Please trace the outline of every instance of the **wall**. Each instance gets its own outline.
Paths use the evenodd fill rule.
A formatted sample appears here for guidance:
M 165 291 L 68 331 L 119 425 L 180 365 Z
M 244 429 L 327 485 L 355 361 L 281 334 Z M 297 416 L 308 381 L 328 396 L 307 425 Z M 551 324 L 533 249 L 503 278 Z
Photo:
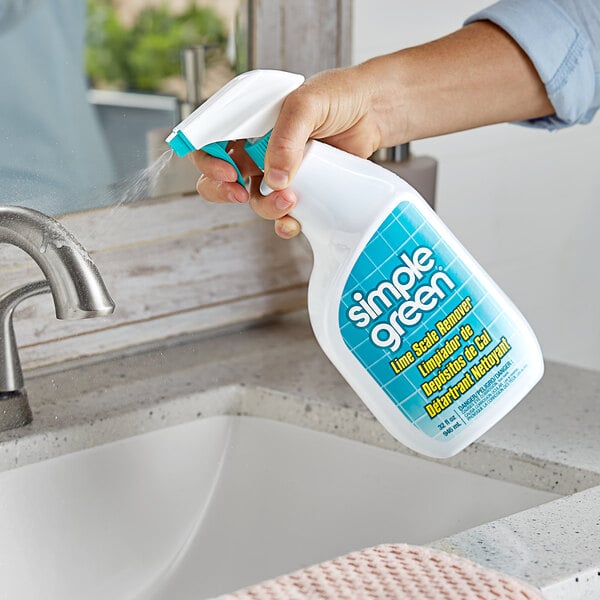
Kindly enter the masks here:
M 414 154 L 429 154 L 439 159 L 438 212 L 457 236 L 520 308 L 535 330 L 547 359 L 600 370 L 600 279 L 598 265 L 600 254 L 594 241 L 600 218 L 600 174 L 598 167 L 600 120 L 600 115 L 592 124 L 552 133 L 506 124 L 411 143 Z M 486 3 L 476 0 L 460 0 L 450 3 L 423 0 L 419 3 L 393 0 L 354 0 L 353 62 L 359 62 L 372 56 L 430 40 L 460 27 L 464 19 Z
M 116 305 L 114 314 L 107 317 L 78 320 L 56 320 L 51 295 L 45 294 L 25 301 L 15 310 L 14 325 L 22 364 L 25 369 L 44 367 L 64 369 L 64 361 L 79 361 L 109 353 L 120 355 L 139 350 L 140 346 L 162 346 L 189 334 L 202 334 L 240 326 L 306 307 L 306 285 L 311 263 L 310 253 L 304 243 L 288 243 L 273 234 L 272 223 L 260 219 L 245 206 L 230 206 L 204 202 L 194 195 L 173 196 L 68 214 L 59 220 L 89 251 Z M 5 291 L 42 278 L 40 269 L 24 251 L 7 244 L 0 255 L 0 279 Z

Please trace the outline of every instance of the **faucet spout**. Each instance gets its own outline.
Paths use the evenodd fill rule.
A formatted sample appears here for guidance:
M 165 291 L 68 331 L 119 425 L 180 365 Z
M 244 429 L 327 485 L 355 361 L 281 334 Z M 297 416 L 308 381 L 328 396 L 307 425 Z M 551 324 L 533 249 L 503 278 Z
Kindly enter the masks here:
M 108 315 L 114 311 L 114 304 L 95 265 L 84 248 L 60 223 L 38 211 L 20 207 L 0 206 L 0 243 L 11 244 L 21 249 L 31 256 L 44 273 L 46 280 L 28 284 L 0 295 L 0 431 L 23 426 L 31 422 L 32 414 L 25 389 L 12 320 L 14 309 L 22 300 L 51 291 L 53 296 L 57 319 L 77 319 Z
M 78 319 L 110 315 L 114 309 L 114 304 L 95 265 L 85 249 L 63 226 L 51 217 L 32 209 L 13 206 L 0 206 L 0 243 L 11 244 L 20 248 L 30 255 L 42 270 L 49 284 L 55 304 L 56 318 L 61 319 Z

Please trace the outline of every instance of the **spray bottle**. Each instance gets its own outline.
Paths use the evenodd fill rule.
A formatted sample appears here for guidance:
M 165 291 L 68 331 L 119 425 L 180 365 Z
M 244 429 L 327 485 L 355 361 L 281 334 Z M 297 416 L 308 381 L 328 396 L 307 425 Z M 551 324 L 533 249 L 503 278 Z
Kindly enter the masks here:
M 308 288 L 308 309 L 315 337 L 330 360 L 389 433 L 414 451 L 441 459 L 458 453 L 496 423 L 527 394 L 543 374 L 543 359 L 535 335 L 519 311 L 458 241 L 420 195 L 402 179 L 378 165 L 313 139 L 307 144 L 303 161 L 290 186 L 299 200 L 291 213 L 299 222 L 313 250 L 314 264 Z M 237 76 L 177 126 L 166 140 L 179 156 L 199 148 L 234 165 L 243 186 L 242 176 L 225 149 L 230 140 L 247 139 L 245 149 L 261 170 L 271 130 L 286 96 L 304 82 L 300 75 L 280 71 L 256 70 Z

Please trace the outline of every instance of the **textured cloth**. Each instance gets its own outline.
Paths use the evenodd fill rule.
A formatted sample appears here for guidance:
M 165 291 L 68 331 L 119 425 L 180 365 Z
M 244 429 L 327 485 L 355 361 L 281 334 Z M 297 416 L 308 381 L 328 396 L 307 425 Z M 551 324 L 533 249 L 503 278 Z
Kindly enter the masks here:
M 217 600 L 544 600 L 540 592 L 525 583 L 454 555 L 438 550 L 402 544 L 386 544 L 359 551 L 258 584 L 228 595 L 222 596 Z
M 555 110 L 555 115 L 525 122 L 524 124 L 553 129 L 590 121 L 600 106 L 600 2 L 596 0 L 502 0 L 470 17 L 466 23 L 478 20 L 489 20 L 505 30 L 521 47 L 531 60 L 545 86 L 549 98 Z

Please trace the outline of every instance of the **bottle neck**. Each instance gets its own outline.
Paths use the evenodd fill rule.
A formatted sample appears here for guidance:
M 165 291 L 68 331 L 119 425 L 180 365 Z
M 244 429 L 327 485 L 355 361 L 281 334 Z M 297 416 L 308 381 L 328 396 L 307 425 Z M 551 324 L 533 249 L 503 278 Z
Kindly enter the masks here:
M 336 245 L 354 247 L 374 223 L 378 223 L 398 202 L 398 192 L 403 182 L 393 174 L 373 163 L 318 141 L 311 141 L 307 145 L 303 161 L 290 187 L 296 193 L 298 200 L 297 205 L 290 214 L 298 220 L 316 255 L 318 250 L 327 250 Z

